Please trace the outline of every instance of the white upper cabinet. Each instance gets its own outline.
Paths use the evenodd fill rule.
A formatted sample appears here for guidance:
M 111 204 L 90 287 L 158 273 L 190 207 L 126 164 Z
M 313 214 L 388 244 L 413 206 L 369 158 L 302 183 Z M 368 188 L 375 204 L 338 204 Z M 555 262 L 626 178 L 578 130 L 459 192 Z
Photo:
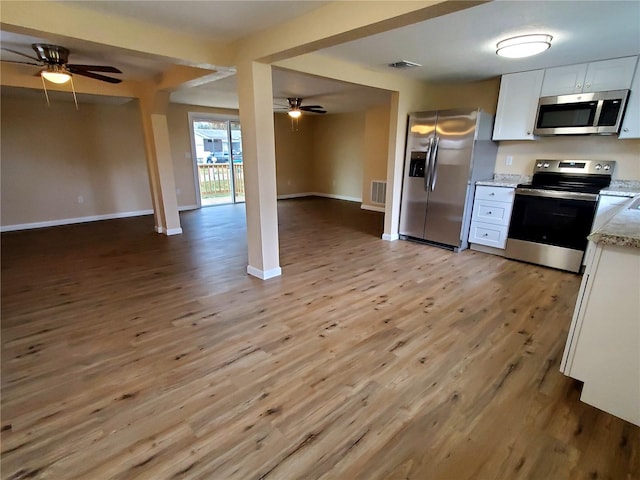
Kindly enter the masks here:
M 541 97 L 580 93 L 613 90 L 629 89 L 633 78 L 637 57 L 626 57 L 610 60 L 551 68 L 545 70 L 541 93 Z
M 636 73 L 631 86 L 631 90 L 626 109 L 626 111 L 620 131 L 619 135 L 619 139 L 636 139 L 640 138 L 640 66 L 636 68 Z
M 533 131 L 539 97 L 543 82 L 544 70 L 532 71 L 502 75 L 493 134 L 493 140 L 534 140 Z

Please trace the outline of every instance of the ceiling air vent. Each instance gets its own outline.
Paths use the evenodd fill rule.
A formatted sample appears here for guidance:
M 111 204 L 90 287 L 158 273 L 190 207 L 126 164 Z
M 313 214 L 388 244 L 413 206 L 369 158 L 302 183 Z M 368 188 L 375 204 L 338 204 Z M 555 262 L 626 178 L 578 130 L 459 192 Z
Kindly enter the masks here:
M 388 64 L 389 67 L 401 69 L 412 68 L 417 67 L 421 67 L 422 65 L 417 63 L 405 60 L 400 60 L 402 61 L 399 61 Z

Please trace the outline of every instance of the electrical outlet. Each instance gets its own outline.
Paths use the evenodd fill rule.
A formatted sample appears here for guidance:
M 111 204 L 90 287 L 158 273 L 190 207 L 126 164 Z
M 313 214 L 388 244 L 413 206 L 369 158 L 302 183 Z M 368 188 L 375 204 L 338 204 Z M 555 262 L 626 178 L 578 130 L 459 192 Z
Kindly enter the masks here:
M 78 195 L 77 198 L 77 203 L 79 204 L 83 204 L 84 202 L 84 197 L 82 195 Z
M 511 155 L 507 155 L 505 159 L 505 163 L 507 166 L 512 165 L 513 161 L 513 159 Z

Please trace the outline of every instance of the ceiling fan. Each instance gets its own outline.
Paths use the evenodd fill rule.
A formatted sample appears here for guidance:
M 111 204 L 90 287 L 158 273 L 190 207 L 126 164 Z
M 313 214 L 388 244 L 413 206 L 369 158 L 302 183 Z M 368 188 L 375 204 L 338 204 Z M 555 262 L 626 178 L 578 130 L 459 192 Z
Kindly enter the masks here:
M 314 113 L 323 114 L 327 113 L 323 106 L 317 105 L 312 105 L 302 106 L 301 104 L 303 100 L 302 98 L 292 97 L 287 98 L 289 106 L 285 107 L 289 116 L 296 118 L 300 117 L 302 112 L 309 112 Z
M 35 75 L 58 84 L 65 83 L 71 79 L 72 74 L 78 75 L 114 84 L 121 83 L 121 79 L 106 76 L 95 72 L 112 73 L 118 74 L 123 72 L 113 66 L 72 64 L 68 63 L 69 49 L 56 45 L 35 43 L 32 47 L 36 54 L 36 57 L 14 50 L 2 47 L 2 49 L 29 59 L 34 62 L 20 62 L 4 60 L 8 62 L 24 64 L 45 67 Z

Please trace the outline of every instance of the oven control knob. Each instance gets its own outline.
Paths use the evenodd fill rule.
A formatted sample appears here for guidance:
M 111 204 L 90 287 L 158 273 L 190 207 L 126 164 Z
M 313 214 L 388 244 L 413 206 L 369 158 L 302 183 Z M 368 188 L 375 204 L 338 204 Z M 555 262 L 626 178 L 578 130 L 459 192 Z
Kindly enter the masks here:
M 607 171 L 611 169 L 611 166 L 609 164 L 605 164 L 603 168 L 604 168 L 605 171 Z
M 545 168 L 549 168 L 550 164 L 547 162 L 545 162 L 543 166 Z
M 602 169 L 602 165 L 600 164 L 596 164 L 595 167 L 596 170 L 600 170 Z
M 542 168 L 543 164 L 540 162 L 539 161 L 536 165 L 537 168 Z

